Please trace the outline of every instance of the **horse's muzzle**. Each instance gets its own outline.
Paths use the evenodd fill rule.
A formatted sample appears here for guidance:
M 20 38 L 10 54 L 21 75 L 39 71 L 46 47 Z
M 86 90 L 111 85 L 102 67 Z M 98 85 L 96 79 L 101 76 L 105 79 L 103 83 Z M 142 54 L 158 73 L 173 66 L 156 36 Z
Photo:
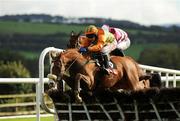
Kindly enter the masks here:
M 49 74 L 48 73 L 47 78 L 49 78 L 49 80 L 52 80 L 57 81 L 57 76 L 53 74 Z

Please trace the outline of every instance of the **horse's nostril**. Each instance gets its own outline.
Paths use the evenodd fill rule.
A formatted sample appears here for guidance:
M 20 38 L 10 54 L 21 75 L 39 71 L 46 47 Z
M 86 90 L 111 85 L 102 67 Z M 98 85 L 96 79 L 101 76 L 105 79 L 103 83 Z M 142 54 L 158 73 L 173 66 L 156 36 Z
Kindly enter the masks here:
M 57 76 L 53 74 L 49 74 L 46 76 L 50 79 L 48 80 L 52 80 L 56 81 L 57 80 Z

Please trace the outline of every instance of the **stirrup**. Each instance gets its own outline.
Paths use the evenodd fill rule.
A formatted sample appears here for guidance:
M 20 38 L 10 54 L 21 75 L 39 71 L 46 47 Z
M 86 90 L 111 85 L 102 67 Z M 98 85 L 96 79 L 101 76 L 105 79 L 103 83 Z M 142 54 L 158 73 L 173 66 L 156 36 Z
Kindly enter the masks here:
M 98 59 L 95 59 L 95 62 L 97 66 L 101 67 L 101 64 L 100 64 Z

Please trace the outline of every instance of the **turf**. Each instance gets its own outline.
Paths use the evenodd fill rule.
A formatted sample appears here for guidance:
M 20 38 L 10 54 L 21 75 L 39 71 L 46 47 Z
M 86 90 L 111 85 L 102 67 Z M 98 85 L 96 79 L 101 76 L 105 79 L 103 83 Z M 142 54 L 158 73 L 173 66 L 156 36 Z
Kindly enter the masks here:
M 35 116 L 34 118 L 11 118 L 13 119 L 9 118 L 5 119 L 0 119 L 0 121 L 36 121 L 36 120 Z M 54 121 L 54 117 L 52 116 L 48 117 L 41 117 L 41 121 Z

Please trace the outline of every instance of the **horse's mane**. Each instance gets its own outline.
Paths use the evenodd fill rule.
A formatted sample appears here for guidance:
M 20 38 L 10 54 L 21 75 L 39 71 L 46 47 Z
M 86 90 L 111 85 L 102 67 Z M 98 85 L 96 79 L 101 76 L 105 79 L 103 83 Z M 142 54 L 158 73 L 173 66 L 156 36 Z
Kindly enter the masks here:
M 79 53 L 78 49 L 76 48 L 69 48 L 64 51 L 67 51 L 73 53 Z
M 73 54 L 79 54 L 79 52 L 77 48 L 68 48 L 70 49 L 66 49 L 65 52 L 67 51 L 69 53 L 73 53 L 71 54 L 75 53 Z
M 66 54 L 66 57 L 73 58 L 78 58 L 76 57 L 81 58 L 83 57 L 79 52 L 77 48 L 69 48 L 71 49 L 67 49 L 62 53 Z
M 70 59 L 68 60 L 72 60 L 70 61 L 78 60 L 76 61 L 80 63 L 78 64 L 85 64 L 87 62 L 93 61 L 94 62 L 92 59 L 91 55 L 88 53 L 82 54 L 78 51 L 80 50 L 76 48 L 69 48 L 71 49 L 67 49 L 63 52 L 66 57 Z

